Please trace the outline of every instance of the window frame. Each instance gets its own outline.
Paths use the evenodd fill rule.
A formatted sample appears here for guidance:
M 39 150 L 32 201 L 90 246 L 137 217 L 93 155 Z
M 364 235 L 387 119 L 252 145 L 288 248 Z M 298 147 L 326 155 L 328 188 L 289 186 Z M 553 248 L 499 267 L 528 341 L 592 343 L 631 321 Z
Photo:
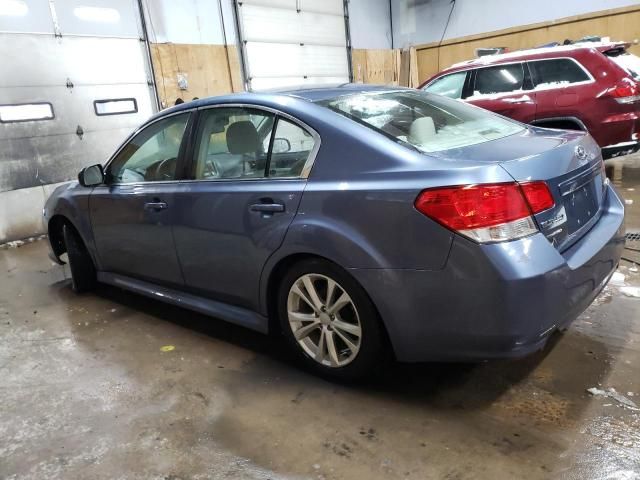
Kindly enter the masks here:
M 33 119 L 11 120 L 6 121 L 0 118 L 0 124 L 10 124 L 19 123 L 30 122 L 51 121 L 56 119 L 55 111 L 51 102 L 23 102 L 25 103 L 5 104 L 0 104 L 0 107 L 16 107 L 30 105 L 49 105 L 51 113 L 51 117 Z
M 536 90 L 536 81 L 532 69 L 530 69 L 530 76 L 533 87 L 533 91 L 539 92 L 544 91 L 557 90 L 557 89 L 590 84 L 595 83 L 595 79 L 588 69 L 573 57 L 548 57 L 550 58 L 545 58 L 526 60 L 527 68 L 529 63 L 546 61 L 563 60 L 567 60 L 571 61 L 575 64 L 587 75 L 588 79 L 583 81 L 571 83 L 561 84 L 541 90 Z
M 185 171 L 188 148 L 193 134 L 194 116 L 195 108 L 182 110 L 158 117 L 140 126 L 132 133 L 125 140 L 105 163 L 103 169 L 105 173 L 105 182 L 104 186 L 109 187 L 122 186 L 157 185 L 177 183 L 185 180 Z M 178 153 L 175 178 L 171 180 L 153 181 L 126 182 L 106 182 L 107 175 L 110 166 L 120 153 L 139 133 L 158 122 L 174 116 L 183 115 L 184 113 L 189 115 Z
M 197 119 L 194 123 L 190 137 L 189 148 L 186 155 L 187 159 L 185 167 L 187 173 L 186 178 L 182 181 L 189 182 L 253 182 L 276 181 L 292 181 L 307 180 L 314 164 L 321 144 L 321 138 L 317 131 L 304 122 L 289 114 L 280 110 L 274 108 L 256 104 L 244 103 L 222 103 L 220 104 L 208 105 L 202 106 L 197 108 Z M 198 140 L 198 129 L 202 112 L 216 108 L 243 108 L 251 110 L 259 110 L 275 115 L 274 122 L 270 136 L 269 147 L 267 154 L 267 160 L 265 168 L 265 176 L 256 178 L 222 178 L 200 179 L 195 178 L 197 163 L 196 153 Z M 295 177 L 271 177 L 267 175 L 271 160 L 272 149 L 278 122 L 281 117 L 292 122 L 309 133 L 314 138 L 314 147 L 310 152 L 306 162 L 299 176 Z
M 98 99 L 93 101 L 94 111 L 95 115 L 99 117 L 105 116 L 134 114 L 139 112 L 138 106 L 137 99 L 133 97 L 127 98 L 100 99 Z M 134 110 L 130 111 L 119 112 L 105 113 L 98 113 L 97 105 L 102 103 L 117 102 L 120 101 L 133 101 L 134 106 Z

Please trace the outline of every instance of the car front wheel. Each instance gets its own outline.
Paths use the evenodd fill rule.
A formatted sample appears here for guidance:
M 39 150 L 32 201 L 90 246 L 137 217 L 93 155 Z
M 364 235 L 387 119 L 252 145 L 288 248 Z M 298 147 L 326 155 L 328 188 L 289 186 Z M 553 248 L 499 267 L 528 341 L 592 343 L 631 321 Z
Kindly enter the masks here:
M 293 266 L 283 278 L 279 293 L 279 315 L 282 329 L 290 347 L 307 367 L 322 375 L 340 379 L 352 379 L 365 377 L 372 373 L 382 357 L 382 330 L 376 309 L 362 287 L 346 272 L 332 263 L 318 259 L 302 261 Z
M 68 261 L 72 279 L 72 289 L 77 293 L 82 293 L 90 290 L 94 288 L 96 284 L 96 271 L 91 257 L 78 233 L 70 225 L 64 225 L 63 230 L 63 237 L 68 257 Z

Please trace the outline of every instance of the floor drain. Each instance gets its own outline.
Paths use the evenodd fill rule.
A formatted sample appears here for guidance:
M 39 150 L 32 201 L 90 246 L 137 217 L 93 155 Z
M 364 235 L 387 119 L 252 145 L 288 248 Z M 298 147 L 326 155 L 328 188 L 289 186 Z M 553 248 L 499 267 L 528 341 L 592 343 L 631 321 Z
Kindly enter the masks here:
M 628 241 L 635 241 L 640 242 L 640 232 L 633 232 L 629 233 L 626 233 L 625 236 L 625 240 Z

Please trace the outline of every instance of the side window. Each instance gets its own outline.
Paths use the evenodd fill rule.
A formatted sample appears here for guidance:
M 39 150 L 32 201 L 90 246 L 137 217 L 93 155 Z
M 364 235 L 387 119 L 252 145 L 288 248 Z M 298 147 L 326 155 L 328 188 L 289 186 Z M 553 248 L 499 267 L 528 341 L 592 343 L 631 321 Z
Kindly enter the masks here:
M 467 72 L 459 72 L 444 76 L 437 79 L 432 83 L 424 88 L 425 91 L 432 93 L 449 97 L 455 99 L 460 99 L 462 96 L 463 89 L 466 78 Z
M 304 129 L 297 125 L 285 119 L 280 117 L 277 122 L 270 161 L 269 172 L 269 177 L 284 178 L 299 177 L 315 145 L 315 141 L 312 135 Z
M 107 176 L 107 183 L 130 183 L 156 181 L 170 181 L 176 178 L 177 157 L 190 113 L 179 114 L 153 123 L 135 136 L 120 152 L 108 167 Z
M 516 91 L 522 89 L 524 80 L 524 74 L 523 65 L 519 63 L 518 64 L 502 65 L 492 67 L 480 68 L 476 70 L 476 78 L 475 82 L 474 95 L 481 94 L 492 94 Z
M 230 107 L 228 108 L 214 108 L 202 111 L 197 139 L 196 165 L 195 179 L 241 179 L 264 178 L 268 155 L 268 148 L 275 118 L 274 114 L 256 109 Z
M 590 80 L 589 75 L 578 65 L 574 61 L 567 59 L 551 59 L 549 60 L 542 60 L 529 62 L 530 71 L 531 71 L 535 88 L 546 88 L 581 82 Z

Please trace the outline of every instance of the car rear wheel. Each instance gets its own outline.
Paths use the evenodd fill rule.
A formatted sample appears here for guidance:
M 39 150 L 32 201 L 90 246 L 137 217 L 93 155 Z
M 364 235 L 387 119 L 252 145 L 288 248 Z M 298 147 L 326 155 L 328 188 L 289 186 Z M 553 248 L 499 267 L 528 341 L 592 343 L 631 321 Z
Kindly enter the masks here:
M 78 233 L 70 225 L 63 225 L 63 235 L 68 257 L 68 261 L 71 273 L 72 281 L 72 289 L 77 293 L 82 293 L 93 289 L 96 284 L 96 271 L 91 257 Z
M 306 366 L 321 375 L 341 379 L 352 379 L 365 377 L 373 371 L 382 358 L 383 337 L 380 321 L 375 308 L 365 291 L 348 273 L 330 262 L 318 259 L 302 261 L 293 266 L 282 279 L 278 299 L 278 309 L 282 330 L 289 346 Z

